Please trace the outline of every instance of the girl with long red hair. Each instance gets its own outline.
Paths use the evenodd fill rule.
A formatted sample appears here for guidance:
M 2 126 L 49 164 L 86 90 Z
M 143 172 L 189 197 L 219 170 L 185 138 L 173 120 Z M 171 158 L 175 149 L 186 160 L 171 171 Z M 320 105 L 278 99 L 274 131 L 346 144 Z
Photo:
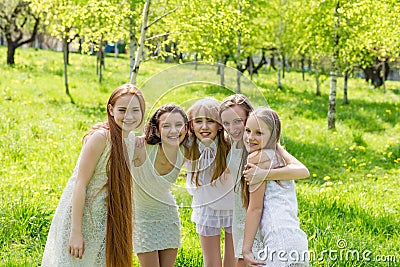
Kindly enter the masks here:
M 109 99 L 107 106 L 108 122 L 96 124 L 83 138 L 83 147 L 73 174 L 65 188 L 54 216 L 50 229 L 42 261 L 42 266 L 91 266 L 132 267 L 132 177 L 130 171 L 134 145 L 135 137 L 132 131 L 142 123 L 145 109 L 145 103 L 142 93 L 133 84 L 125 84 L 115 89 Z

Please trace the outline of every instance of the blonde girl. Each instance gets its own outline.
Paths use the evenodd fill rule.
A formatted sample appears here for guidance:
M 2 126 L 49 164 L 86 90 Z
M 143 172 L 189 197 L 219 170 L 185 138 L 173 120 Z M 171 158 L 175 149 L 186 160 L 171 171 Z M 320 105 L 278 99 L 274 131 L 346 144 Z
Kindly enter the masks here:
M 196 230 L 200 237 L 200 241 L 202 248 L 204 264 L 207 267 L 222 266 L 220 243 L 221 228 L 225 229 L 225 238 L 223 266 L 233 266 L 234 262 L 232 235 L 233 189 L 233 183 L 231 175 L 227 171 L 226 158 L 230 149 L 230 143 L 224 138 L 224 134 L 219 115 L 219 102 L 212 98 L 206 98 L 198 101 L 191 106 L 187 112 L 189 120 L 190 130 L 193 138 L 189 148 L 188 157 L 190 161 L 188 164 L 187 187 L 189 193 L 193 195 L 192 207 L 193 209 L 191 218 L 196 224 Z
M 64 190 L 52 222 L 42 260 L 42 266 L 120 266 L 127 267 L 132 265 L 132 192 L 130 168 L 133 151 L 134 135 L 131 131 L 139 126 L 143 120 L 145 105 L 142 93 L 134 85 L 126 84 L 116 88 L 111 95 L 107 104 L 107 122 L 95 125 L 89 133 L 83 137 L 83 147 L 75 169 Z
M 144 129 L 146 145 L 141 147 L 137 145 L 135 150 L 133 174 L 134 192 L 134 229 L 133 234 L 134 250 L 142 267 L 173 267 L 176 259 L 178 249 L 181 245 L 180 240 L 180 223 L 177 205 L 171 191 L 171 187 L 177 178 L 184 161 L 184 149 L 182 145 L 186 137 L 188 120 L 184 111 L 179 107 L 171 104 L 167 104 L 160 107 L 152 116 Z
M 295 189 L 294 180 L 267 181 L 255 186 L 248 186 L 246 181 L 242 180 L 243 198 L 245 205 L 247 208 L 243 247 L 242 251 L 246 266 L 254 266 L 263 265 L 275 267 L 283 267 L 308 266 L 308 244 L 306 235 L 300 228 L 299 221 L 297 214 L 298 209 Z M 277 168 L 282 167 L 286 164 L 278 149 L 281 129 L 281 123 L 279 117 L 276 112 L 268 108 L 259 108 L 251 113 L 246 123 L 245 132 L 243 138 L 246 150 L 249 154 L 248 158 L 248 162 L 255 165 L 258 164 L 262 169 Z M 263 243 L 264 249 L 256 254 L 260 260 L 255 260 L 252 250 L 254 240 L 258 227 L 263 238 Z
M 234 189 L 235 195 L 233 215 L 233 225 L 232 230 L 235 258 L 235 267 L 241 267 L 245 266 L 242 253 L 246 210 L 243 205 L 241 179 L 247 160 L 247 152 L 244 147 L 243 136 L 246 121 L 253 108 L 250 102 L 246 96 L 242 94 L 234 94 L 224 99 L 221 104 L 220 109 L 220 113 L 222 124 L 232 143 L 231 149 L 227 158 L 227 165 L 232 175 L 235 185 Z M 309 172 L 305 166 L 280 146 L 278 145 L 279 150 L 287 164 L 286 167 L 269 170 L 256 167 L 258 166 L 247 164 L 246 175 L 250 178 L 252 183 L 259 183 L 264 180 L 297 179 L 309 177 Z M 262 238 L 257 231 L 252 249 L 255 254 L 263 249 Z

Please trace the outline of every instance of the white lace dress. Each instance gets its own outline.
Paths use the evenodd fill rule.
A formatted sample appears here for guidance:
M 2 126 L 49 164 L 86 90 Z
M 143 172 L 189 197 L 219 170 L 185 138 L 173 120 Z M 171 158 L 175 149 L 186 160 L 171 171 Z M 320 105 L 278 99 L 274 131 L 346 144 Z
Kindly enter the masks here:
M 188 162 L 187 164 L 188 170 L 186 181 L 186 186 L 189 193 L 193 196 L 192 203 L 192 210 L 191 220 L 196 223 L 196 230 L 200 235 L 207 236 L 214 236 L 220 234 L 220 228 L 225 228 L 225 231 L 231 233 L 233 208 L 233 188 L 234 186 L 232 178 L 229 172 L 224 172 L 215 182 L 211 183 L 211 178 L 213 174 L 215 166 L 215 157 L 218 145 L 218 139 L 217 139 L 208 147 L 198 141 L 197 141 L 199 145 L 200 157 L 197 163 L 197 169 L 200 169 L 199 178 L 200 186 L 196 186 L 195 182 L 192 179 L 192 163 Z
M 294 180 L 288 181 L 280 181 L 280 185 L 274 181 L 267 181 L 264 197 L 264 205 L 261 219 L 260 228 L 261 235 L 263 236 L 264 250 L 262 253 L 258 253 L 258 258 L 266 261 L 267 266 L 271 267 L 304 266 L 308 266 L 308 240 L 305 232 L 300 229 L 299 219 L 297 218 L 298 207 Z M 274 158 L 274 151 L 269 151 L 270 158 Z M 276 160 L 272 160 L 272 166 L 274 166 Z
M 105 186 L 108 178 L 106 171 L 106 167 L 109 156 L 110 148 L 109 140 L 107 139 L 106 146 L 96 166 L 94 173 L 87 186 L 86 195 L 83 218 L 82 231 L 85 243 L 85 250 L 82 259 L 77 259 L 69 255 L 68 246 L 71 227 L 71 202 L 73 189 L 76 181 L 80 157 L 79 158 L 72 176 L 67 183 L 62 195 L 51 224 L 43 256 L 41 266 L 49 267 L 64 266 L 72 267 L 73 266 L 105 266 L 105 242 L 106 236 L 107 190 Z M 132 158 L 134 145 L 134 135 L 132 132 L 125 141 L 127 142 L 129 158 Z
M 141 166 L 133 168 L 133 185 L 134 207 L 133 240 L 134 250 L 135 254 L 181 247 L 180 236 L 180 222 L 177 204 L 174 197 L 171 192 L 171 187 L 176 180 L 178 176 L 184 160 L 183 153 L 179 150 L 177 161 L 173 170 L 168 174 L 161 176 L 157 174 L 154 166 L 154 162 L 160 145 L 146 145 L 147 156 L 145 161 Z
M 234 191 L 234 200 L 233 219 L 232 232 L 235 258 L 243 258 L 242 251 L 243 245 L 244 233 L 246 214 L 246 210 L 243 206 L 242 198 L 241 194 L 242 190 L 240 179 L 241 181 L 241 174 L 238 174 L 242 158 L 244 148 L 237 148 L 237 142 L 234 142 L 228 155 L 227 160 L 227 164 L 233 178 L 235 184 Z M 262 236 L 261 238 L 260 234 L 258 230 L 253 244 L 253 248 L 252 249 L 255 256 L 258 252 L 263 249 Z

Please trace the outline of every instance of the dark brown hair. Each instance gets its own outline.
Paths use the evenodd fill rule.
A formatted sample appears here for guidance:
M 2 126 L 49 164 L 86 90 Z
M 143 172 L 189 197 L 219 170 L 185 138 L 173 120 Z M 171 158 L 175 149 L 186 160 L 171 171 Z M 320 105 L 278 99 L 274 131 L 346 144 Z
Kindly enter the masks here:
M 186 114 L 181 107 L 178 106 L 173 104 L 165 104 L 157 109 L 157 111 L 152 115 L 150 119 L 146 124 L 144 128 L 144 132 L 146 141 L 149 144 L 153 145 L 157 144 L 161 142 L 161 138 L 159 135 L 159 128 L 160 118 L 163 114 L 168 113 L 178 113 L 183 117 L 185 125 L 187 126 L 188 124 L 188 118 Z M 185 140 L 182 142 L 185 142 L 186 138 L 185 136 Z
M 273 110 L 269 108 L 261 107 L 253 111 L 250 115 L 255 117 L 260 120 L 266 123 L 271 133 L 270 139 L 266 145 L 263 149 L 273 149 L 278 160 L 278 162 L 283 162 L 282 156 L 279 153 L 277 149 L 277 144 L 279 143 L 281 131 L 281 122 L 279 117 L 277 113 Z M 243 205 L 247 210 L 249 203 L 249 186 L 245 180 L 246 179 L 242 176 L 241 180 L 242 190 L 242 197 Z M 277 183 L 281 185 L 278 180 Z M 272 165 L 271 168 L 275 168 Z

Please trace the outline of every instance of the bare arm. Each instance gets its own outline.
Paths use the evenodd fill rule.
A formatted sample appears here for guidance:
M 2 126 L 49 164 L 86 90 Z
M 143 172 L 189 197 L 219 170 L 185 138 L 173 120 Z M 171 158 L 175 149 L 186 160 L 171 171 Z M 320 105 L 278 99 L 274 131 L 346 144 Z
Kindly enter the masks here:
M 246 169 L 244 172 L 244 176 L 252 185 L 257 184 L 263 181 L 274 180 L 293 180 L 305 178 L 309 177 L 309 172 L 307 168 L 298 160 L 279 145 L 278 144 L 278 149 L 283 157 L 287 164 L 285 167 L 274 169 L 263 168 L 259 167 L 254 164 L 250 163 L 246 165 Z
M 242 252 L 246 266 L 252 266 L 265 265 L 265 263 L 263 262 L 256 261 L 252 252 L 252 248 L 257 230 L 259 226 L 263 208 L 263 201 L 266 184 L 264 181 L 260 186 L 257 187 L 254 191 L 250 192 L 249 204 L 246 215 L 243 246 Z
M 82 258 L 85 248 L 85 243 L 83 239 L 82 230 L 83 213 L 84 209 L 86 194 L 86 188 L 93 174 L 99 159 L 105 148 L 106 142 L 106 135 L 98 131 L 91 135 L 83 146 L 80 161 L 78 168 L 78 172 L 72 195 L 71 232 L 69 242 L 69 251 L 71 255 L 77 258 Z

